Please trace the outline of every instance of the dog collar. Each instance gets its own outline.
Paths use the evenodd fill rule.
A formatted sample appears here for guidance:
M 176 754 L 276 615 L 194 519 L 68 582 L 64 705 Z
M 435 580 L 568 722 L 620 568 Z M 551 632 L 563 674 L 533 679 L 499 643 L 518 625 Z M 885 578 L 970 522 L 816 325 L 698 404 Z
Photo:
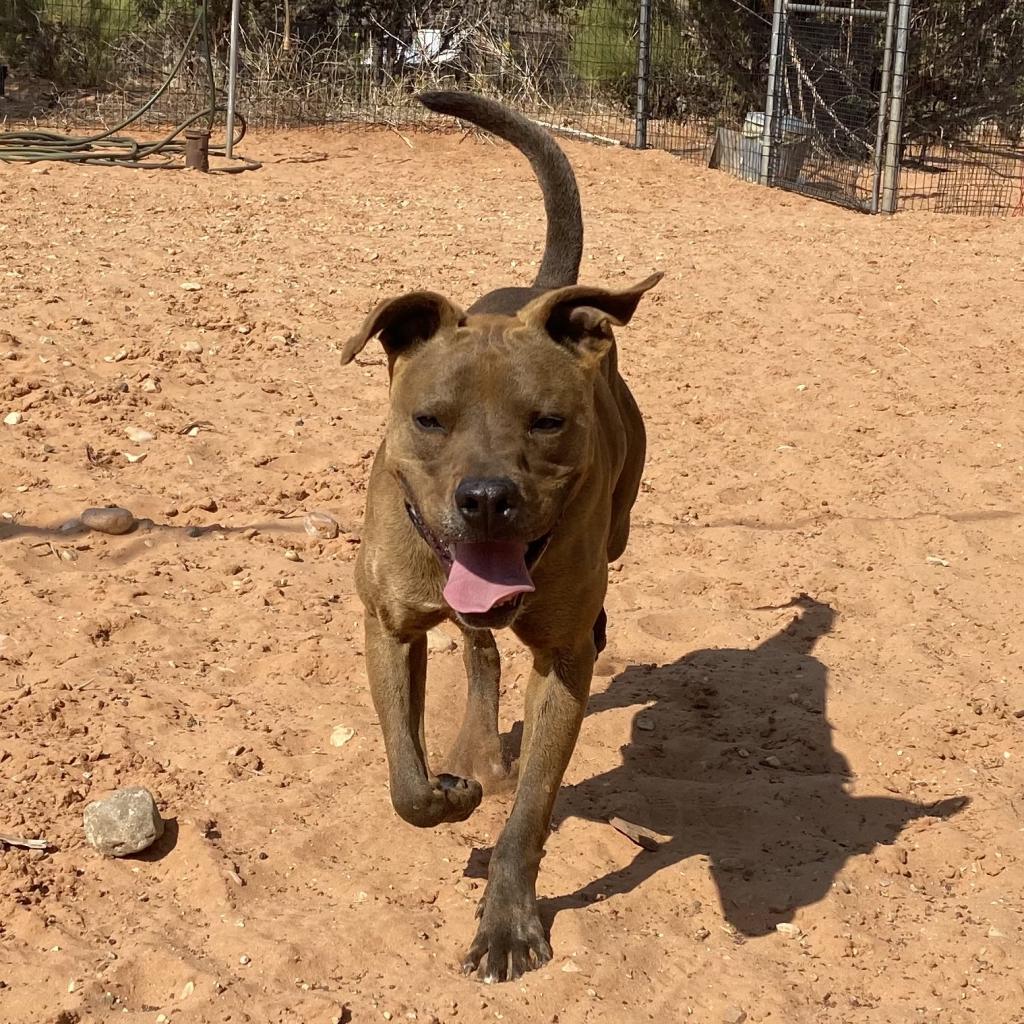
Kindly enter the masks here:
M 446 547 L 429 528 L 414 505 L 406 500 L 405 507 L 410 520 L 423 540 L 432 550 L 443 566 L 450 567 L 453 559 Z

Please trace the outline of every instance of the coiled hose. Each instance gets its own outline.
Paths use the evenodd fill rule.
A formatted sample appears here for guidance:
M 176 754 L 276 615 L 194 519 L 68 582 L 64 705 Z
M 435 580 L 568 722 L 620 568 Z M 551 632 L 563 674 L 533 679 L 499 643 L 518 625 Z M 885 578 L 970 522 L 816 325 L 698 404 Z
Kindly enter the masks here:
M 98 134 L 80 137 L 45 131 L 23 130 L 0 133 L 0 161 L 15 162 L 59 161 L 147 169 L 172 169 L 181 167 L 186 143 L 177 139 L 186 129 L 206 118 L 208 128 L 212 129 L 215 115 L 225 109 L 218 101 L 208 31 L 208 0 L 202 0 L 188 37 L 177 62 L 157 91 L 139 108 L 118 124 Z M 209 106 L 180 123 L 165 137 L 156 142 L 143 143 L 119 133 L 143 117 L 168 89 L 191 51 L 192 45 L 201 34 L 209 101 Z M 260 162 L 240 157 L 234 164 L 212 170 L 229 173 L 260 169 Z M 233 143 L 237 145 L 246 133 L 245 120 L 235 113 L 239 124 Z M 212 156 L 225 156 L 226 145 L 211 145 L 208 150 Z

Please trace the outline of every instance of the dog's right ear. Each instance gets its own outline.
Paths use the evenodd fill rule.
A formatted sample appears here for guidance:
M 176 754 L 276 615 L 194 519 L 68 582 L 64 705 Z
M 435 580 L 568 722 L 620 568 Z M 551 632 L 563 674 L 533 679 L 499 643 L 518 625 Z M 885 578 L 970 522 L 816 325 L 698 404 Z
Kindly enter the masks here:
M 418 291 L 381 301 L 368 316 L 360 329 L 344 346 L 341 357 L 342 366 L 350 363 L 362 350 L 372 337 L 379 335 L 391 365 L 399 354 L 417 344 L 427 341 L 441 330 L 465 324 L 466 314 L 442 295 L 426 291 Z

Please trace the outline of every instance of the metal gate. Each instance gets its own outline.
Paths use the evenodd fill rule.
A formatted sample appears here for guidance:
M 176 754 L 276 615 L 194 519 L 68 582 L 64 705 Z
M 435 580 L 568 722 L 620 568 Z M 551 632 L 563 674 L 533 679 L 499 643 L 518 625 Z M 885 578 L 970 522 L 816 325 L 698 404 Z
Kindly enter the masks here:
M 762 182 L 868 212 L 892 212 L 896 209 L 910 0 L 852 0 L 848 3 L 799 3 L 775 0 L 766 107 L 760 121 L 745 126 L 745 134 L 762 135 Z

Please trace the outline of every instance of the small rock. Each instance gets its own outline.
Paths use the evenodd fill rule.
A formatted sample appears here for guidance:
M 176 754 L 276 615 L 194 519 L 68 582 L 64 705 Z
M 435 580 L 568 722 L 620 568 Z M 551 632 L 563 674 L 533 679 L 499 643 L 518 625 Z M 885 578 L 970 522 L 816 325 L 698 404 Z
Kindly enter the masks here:
M 83 818 L 86 840 L 101 853 L 108 856 L 121 857 L 142 851 L 152 845 L 163 834 L 164 825 L 151 793 L 143 787 L 132 787 L 116 791 L 110 796 L 86 805 Z
M 304 522 L 304 528 L 307 534 L 317 539 L 328 540 L 334 539 L 338 536 L 340 528 L 338 522 L 329 514 L 321 512 L 313 512 L 306 516 Z
M 330 737 L 330 742 L 332 746 L 340 748 L 349 742 L 355 735 L 355 730 L 350 727 L 339 725 L 332 730 Z
M 216 512 L 218 508 L 217 502 L 211 497 L 207 496 L 194 502 L 194 507 L 207 512 Z
M 776 924 L 775 928 L 778 933 L 791 938 L 799 937 L 802 933 L 801 929 L 796 924 L 785 922 L 780 922 Z
M 181 289 L 188 291 L 196 291 L 201 290 L 202 286 L 200 283 L 190 281 L 186 281 L 181 284 Z
M 638 715 L 635 720 L 635 725 L 638 730 L 645 731 L 654 731 L 656 727 L 654 722 L 647 718 Z
M 299 554 L 296 550 L 289 548 L 284 553 L 284 557 L 289 560 L 295 562 L 301 562 L 302 560 Z
M 94 531 L 112 535 L 121 535 L 129 532 L 135 527 L 137 522 L 134 516 L 126 509 L 114 506 L 105 508 L 88 508 L 79 516 L 81 524 Z
M 251 540 L 259 535 L 259 531 L 255 528 L 250 527 L 244 530 L 242 534 L 242 537 L 247 540 Z
M 576 973 L 580 972 L 580 967 L 570 960 L 561 967 L 562 972 L 567 973 Z
M 12 411 L 4 417 L 4 423 L 9 426 L 14 426 L 20 424 L 23 420 L 23 416 L 21 412 L 17 411 Z
M 723 1011 L 722 1020 L 725 1024 L 743 1024 L 747 1018 L 747 1013 L 738 1007 L 730 1006 Z
M 180 995 L 180 999 L 185 999 L 192 995 L 195 989 L 195 985 L 193 981 L 189 980 L 185 984 Z
M 694 932 L 694 938 L 698 941 L 704 941 L 710 937 L 710 931 L 705 927 L 701 926 Z
M 773 755 L 763 758 L 762 764 L 771 768 L 781 768 L 782 764 L 779 758 Z
M 156 378 L 148 377 L 142 381 L 141 388 L 144 392 L 151 393 L 157 393 L 161 391 L 161 387 L 159 382 Z
M 139 444 L 151 442 L 155 439 L 155 435 L 147 430 L 140 428 L 130 426 L 125 428 L 125 433 L 132 442 Z
M 243 953 L 239 958 L 239 963 L 244 966 L 251 963 L 251 957 Z
M 427 634 L 427 641 L 428 651 L 435 653 L 449 653 L 457 650 L 457 642 L 440 629 L 430 629 Z
M 181 348 L 182 351 L 189 354 L 201 354 L 204 350 L 203 345 L 199 342 L 193 339 L 191 339 L 182 343 Z

